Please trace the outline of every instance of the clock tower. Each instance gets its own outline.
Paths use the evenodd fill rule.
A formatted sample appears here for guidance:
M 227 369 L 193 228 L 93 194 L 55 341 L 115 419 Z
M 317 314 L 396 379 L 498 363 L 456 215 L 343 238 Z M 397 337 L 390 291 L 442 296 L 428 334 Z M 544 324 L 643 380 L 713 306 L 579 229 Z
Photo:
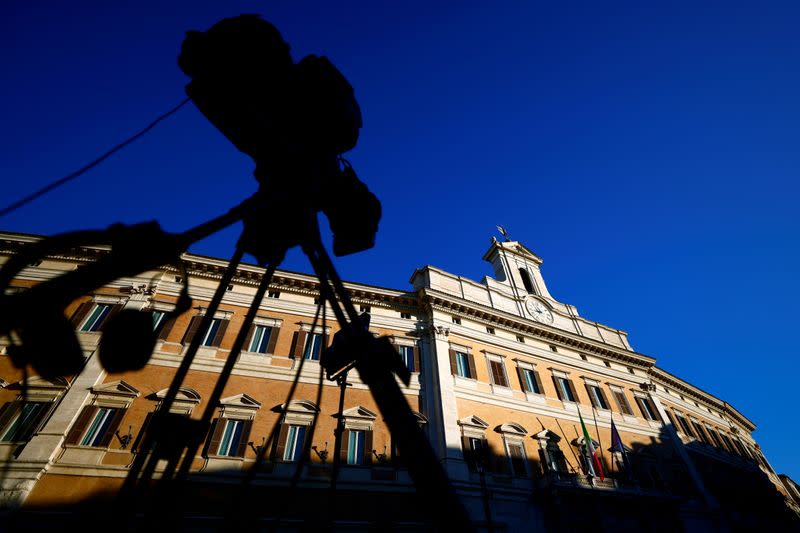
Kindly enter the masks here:
M 501 242 L 493 237 L 490 247 L 483 258 L 494 266 L 495 277 L 493 281 L 502 286 L 505 292 L 515 300 L 517 309 L 520 315 L 544 324 L 551 325 L 554 321 L 554 310 L 564 307 L 573 307 L 558 302 L 550 295 L 541 273 L 542 259 L 529 249 L 517 241 L 508 240 Z

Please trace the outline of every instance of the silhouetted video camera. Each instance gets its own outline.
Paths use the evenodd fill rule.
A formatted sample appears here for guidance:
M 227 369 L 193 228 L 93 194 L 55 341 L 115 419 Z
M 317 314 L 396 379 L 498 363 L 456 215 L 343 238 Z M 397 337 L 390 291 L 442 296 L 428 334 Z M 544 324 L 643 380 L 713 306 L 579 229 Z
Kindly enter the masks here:
M 310 55 L 294 64 L 287 44 L 273 25 L 256 15 L 243 15 L 220 21 L 205 32 L 188 32 L 179 57 L 179 67 L 193 79 L 185 89 L 200 111 L 241 151 L 252 157 L 256 163 L 255 175 L 260 184 L 253 215 L 245 218 L 246 229 L 242 245 L 262 263 L 281 258 L 285 249 L 303 241 L 307 225 L 302 218 L 322 210 L 329 219 L 334 236 L 334 253 L 340 256 L 372 248 L 381 212 L 380 202 L 358 178 L 350 165 L 339 156 L 356 145 L 362 123 L 360 109 L 350 84 L 327 58 Z

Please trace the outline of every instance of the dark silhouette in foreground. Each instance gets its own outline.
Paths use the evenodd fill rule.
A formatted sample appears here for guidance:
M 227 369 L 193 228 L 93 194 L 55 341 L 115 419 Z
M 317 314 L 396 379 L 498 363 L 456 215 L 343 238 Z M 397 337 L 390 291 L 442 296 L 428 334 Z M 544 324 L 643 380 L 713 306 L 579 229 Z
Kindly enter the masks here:
M 245 252 L 268 267 L 201 419 L 183 429 L 182 440 L 177 442 L 168 422 L 170 408 L 200 346 L 200 335 L 194 338 L 146 435 L 110 512 L 117 517 L 129 517 L 138 511 L 135 502 L 148 497 L 156 508 L 165 506 L 185 489 L 192 462 L 209 429 L 213 413 L 244 344 L 245 337 L 275 271 L 290 247 L 301 246 L 320 281 L 320 306 L 330 305 L 341 329 L 335 346 L 323 353 L 320 361 L 330 379 L 346 382 L 347 372 L 354 367 L 370 388 L 389 429 L 405 457 L 419 496 L 418 503 L 440 528 L 472 529 L 464 510 L 395 380 L 395 374 L 407 384 L 410 377 L 386 339 L 375 339 L 360 319 L 321 241 L 317 214 L 322 211 L 330 220 L 336 256 L 350 254 L 373 247 L 381 212 L 380 203 L 340 155 L 356 146 L 362 117 L 349 82 L 326 58 L 311 55 L 294 64 L 286 44 L 274 26 L 252 14 L 223 20 L 205 32 L 188 32 L 178 64 L 192 79 L 185 89 L 200 111 L 239 149 L 254 159 L 259 191 L 224 215 L 180 234 L 167 233 L 155 222 L 59 235 L 25 247 L 0 269 L 0 289 L 5 289 L 22 268 L 44 256 L 86 244 L 109 244 L 111 252 L 92 263 L 16 295 L 0 295 L 0 333 L 14 340 L 8 351 L 17 368 L 31 368 L 47 379 L 79 373 L 85 360 L 73 327 L 63 314 L 68 303 L 122 276 L 134 275 L 165 264 L 180 264 L 180 255 L 193 243 L 240 220 L 245 224 L 234 254 L 199 327 L 207 329 Z M 150 358 L 154 342 L 149 312 L 126 311 L 109 318 L 101 343 L 100 361 L 108 371 L 141 369 Z M 269 446 L 265 444 L 255 464 L 244 475 L 243 487 L 249 487 Z M 257 518 L 258 506 L 234 517 L 241 528 Z M 185 311 L 191 304 L 185 285 L 173 317 Z M 155 487 L 152 481 L 159 460 L 168 462 Z M 267 444 L 275 438 L 276 424 Z

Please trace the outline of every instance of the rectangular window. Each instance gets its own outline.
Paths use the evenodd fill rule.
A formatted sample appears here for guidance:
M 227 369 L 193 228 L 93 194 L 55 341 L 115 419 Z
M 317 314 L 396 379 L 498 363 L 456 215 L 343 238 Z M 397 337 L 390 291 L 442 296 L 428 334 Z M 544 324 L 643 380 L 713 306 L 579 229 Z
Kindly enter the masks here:
M 414 347 L 410 346 L 398 346 L 398 350 L 400 354 L 401 358 L 406 366 L 410 372 L 416 372 L 414 357 Z
M 619 389 L 612 388 L 611 391 L 618 406 L 620 410 L 624 414 L 629 415 L 633 415 L 633 412 L 623 391 Z
M 696 436 L 690 425 L 684 416 L 680 413 L 676 412 L 675 415 L 680 427 L 679 428 L 685 435 L 690 436 Z
M 309 333 L 306 338 L 306 342 L 303 354 L 304 359 L 318 361 L 320 358 L 322 347 L 322 334 L 316 333 Z
M 472 378 L 470 371 L 469 365 L 468 354 L 461 352 L 456 352 L 455 356 L 456 360 L 457 371 L 457 375 L 463 377 L 468 378 Z
M 608 410 L 609 408 L 608 404 L 602 391 L 597 385 L 591 384 L 587 384 L 586 387 L 589 393 L 590 399 L 592 404 L 595 408 Z
M 735 452 L 735 449 L 732 440 L 725 434 L 720 432 L 720 436 L 727 450 L 731 452 Z
M 217 451 L 217 455 L 222 456 L 236 456 L 241 440 L 244 427 L 244 420 L 224 419 L 226 424 L 223 432 L 221 441 Z
M 294 462 L 299 460 L 302 456 L 307 426 L 290 425 L 288 429 L 286 443 L 283 456 L 283 460 L 289 462 Z
M 362 430 L 349 430 L 349 437 L 347 445 L 347 464 L 352 465 L 364 465 L 365 445 L 365 432 Z
M 7 408 L 19 410 L 6 427 L 0 430 L 0 441 L 5 442 L 21 442 L 29 440 L 33 433 L 37 428 L 42 419 L 47 412 L 48 407 L 53 404 L 42 402 L 26 402 L 20 410 L 21 402 L 16 405 L 12 404 Z
M 100 446 L 110 427 L 114 419 L 118 409 L 114 408 L 105 408 L 101 407 L 96 412 L 88 428 L 79 443 L 81 446 Z
M 167 312 L 157 310 L 152 312 L 153 322 L 153 331 L 158 331 L 163 322 Z
M 513 476 L 518 477 L 527 477 L 527 472 L 525 464 L 525 457 L 523 445 L 520 443 L 507 443 L 508 451 L 512 469 Z
M 94 332 L 99 331 L 104 321 L 107 317 L 111 310 L 112 305 L 108 304 L 96 304 L 80 328 L 80 331 L 85 332 Z
M 272 332 L 272 327 L 260 325 L 254 325 L 250 343 L 247 349 L 250 352 L 266 354 Z
M 562 401 L 577 402 L 577 399 L 574 394 L 571 386 L 567 379 L 559 376 L 555 376 L 554 378 L 560 394 Z
M 202 337 L 201 346 L 214 346 L 214 341 L 221 324 L 221 319 L 214 318 L 211 322 L 208 329 Z
M 698 422 L 692 421 L 693 426 L 695 430 L 696 435 L 699 439 L 707 444 L 709 443 L 709 439 L 702 425 Z
M 522 386 L 525 391 L 538 394 L 542 394 L 534 372 L 535 371 L 527 368 L 520 368 L 520 374 L 522 378 Z
M 636 396 L 636 399 L 644 418 L 651 421 L 659 421 L 660 419 L 657 414 L 655 407 L 650 399 Z
M 508 387 L 508 381 L 506 375 L 504 366 L 502 361 L 494 360 L 489 360 L 489 362 L 491 373 L 492 383 L 499 386 Z
M 713 428 L 708 428 L 708 432 L 712 439 L 714 444 L 717 448 L 723 449 L 724 447 L 719 435 Z
M 484 452 L 484 442 L 481 438 L 467 437 L 466 441 L 465 460 L 467 463 L 469 470 L 473 472 L 478 472 L 482 464 Z

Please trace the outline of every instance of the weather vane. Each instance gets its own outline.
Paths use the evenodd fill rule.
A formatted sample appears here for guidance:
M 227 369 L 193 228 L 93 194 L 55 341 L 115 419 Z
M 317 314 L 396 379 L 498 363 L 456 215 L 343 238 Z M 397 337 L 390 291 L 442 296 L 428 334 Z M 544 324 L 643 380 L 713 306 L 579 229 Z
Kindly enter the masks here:
M 506 242 L 510 242 L 511 240 L 509 236 L 508 232 L 505 227 L 501 226 L 502 225 L 498 225 L 496 226 L 498 230 L 505 239 Z

